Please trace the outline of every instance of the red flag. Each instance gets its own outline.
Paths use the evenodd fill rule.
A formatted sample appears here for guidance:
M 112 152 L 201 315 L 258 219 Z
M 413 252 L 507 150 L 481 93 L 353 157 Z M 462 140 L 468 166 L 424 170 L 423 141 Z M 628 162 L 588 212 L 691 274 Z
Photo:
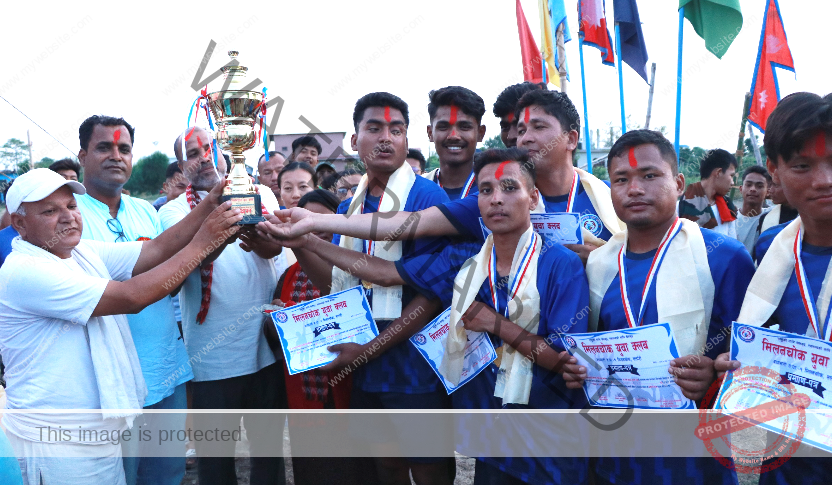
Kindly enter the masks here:
M 521 5 L 520 0 L 516 0 L 516 13 L 517 21 L 523 65 L 523 70 L 524 80 L 536 83 L 543 82 L 542 62 L 539 50 L 529 27 Z
M 580 26 L 579 31 L 583 39 L 584 44 L 591 45 L 602 51 L 602 62 L 607 65 L 614 66 L 614 52 L 612 46 L 612 40 L 607 25 L 604 0 L 580 0 L 578 5 Z
M 792 56 L 788 44 L 777 1 L 769 0 L 766 9 L 766 13 L 763 24 L 754 76 L 752 83 L 752 102 L 747 120 L 761 131 L 765 132 L 767 119 L 776 106 L 780 99 L 779 88 L 774 70 L 774 66 L 795 72 Z

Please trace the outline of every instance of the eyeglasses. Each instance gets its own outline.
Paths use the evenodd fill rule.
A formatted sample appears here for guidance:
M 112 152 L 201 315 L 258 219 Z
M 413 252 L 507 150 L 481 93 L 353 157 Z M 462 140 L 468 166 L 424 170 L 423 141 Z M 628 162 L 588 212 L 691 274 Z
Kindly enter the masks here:
M 354 194 L 357 192 L 358 185 L 354 185 L 351 187 L 338 187 L 337 191 L 339 195 L 345 195 L 350 192 Z
M 110 231 L 117 236 L 114 242 L 126 242 L 130 240 L 125 234 L 122 226 L 119 220 L 115 218 L 112 218 L 106 221 L 107 226 Z

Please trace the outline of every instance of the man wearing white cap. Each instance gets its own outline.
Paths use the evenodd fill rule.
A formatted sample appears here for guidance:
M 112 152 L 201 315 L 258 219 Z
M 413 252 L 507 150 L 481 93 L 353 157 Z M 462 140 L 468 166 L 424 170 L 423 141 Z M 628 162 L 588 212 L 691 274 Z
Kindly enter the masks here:
M 138 429 L 129 429 L 142 408 L 147 391 L 130 331 L 124 313 L 136 313 L 168 294 L 207 256 L 236 232 L 240 214 L 227 203 L 220 205 L 221 186 L 215 190 L 179 224 L 150 241 L 115 244 L 81 240 L 83 225 L 74 194 L 85 194 L 84 186 L 47 169 L 35 169 L 19 177 L 7 195 L 7 207 L 12 216 L 12 224 L 21 235 L 12 242 L 13 251 L 0 269 L 0 349 L 7 364 L 7 409 L 79 409 L 102 410 L 89 413 L 5 414 L 3 422 L 27 484 L 125 484 L 119 442 L 126 433 L 136 434 Z

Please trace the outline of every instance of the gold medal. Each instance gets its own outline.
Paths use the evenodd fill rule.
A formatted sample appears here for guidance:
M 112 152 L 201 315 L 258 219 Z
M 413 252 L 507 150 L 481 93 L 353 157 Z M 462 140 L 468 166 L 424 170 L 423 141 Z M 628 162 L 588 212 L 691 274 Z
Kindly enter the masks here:
M 372 289 L 373 284 L 371 282 L 362 280 L 362 285 L 366 291 Z

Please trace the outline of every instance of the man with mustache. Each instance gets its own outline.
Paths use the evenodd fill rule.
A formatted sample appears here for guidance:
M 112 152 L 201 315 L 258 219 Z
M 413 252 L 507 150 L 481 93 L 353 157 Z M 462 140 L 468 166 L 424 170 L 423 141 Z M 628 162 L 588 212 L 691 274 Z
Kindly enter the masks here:
M 145 385 L 144 367 L 134 345 L 133 324 L 128 324 L 125 314 L 138 314 L 180 285 L 192 265 L 199 264 L 212 248 L 237 232 L 236 222 L 243 217 L 227 203 L 220 204 L 221 186 L 206 196 L 184 221 L 153 239 L 119 243 L 82 240 L 83 222 L 75 195 L 85 195 L 84 186 L 47 169 L 35 169 L 19 177 L 7 194 L 13 225 L 21 235 L 12 241 L 13 250 L 0 271 L 0 345 L 6 365 L 8 409 L 89 409 L 90 413 L 24 414 L 4 415 L 3 422 L 27 483 L 84 485 L 125 483 L 120 441 L 144 434 L 142 410 L 148 390 L 160 395 L 158 377 Z M 124 124 L 118 123 L 103 128 L 109 131 L 109 149 L 129 154 L 129 146 L 112 146 L 112 131 L 120 129 L 127 140 L 131 136 Z M 172 325 L 165 320 L 145 323 L 159 327 Z M 136 329 L 136 337 L 146 338 L 147 329 Z M 162 476 L 168 469 L 150 472 Z
M 431 124 L 427 126 L 428 139 L 434 143 L 440 167 L 423 175 L 427 179 L 431 180 L 444 189 L 450 200 L 456 200 L 478 193 L 473 172 L 473 159 L 477 144 L 483 140 L 486 129 L 481 123 L 485 108 L 482 98 L 472 91 L 461 86 L 450 86 L 430 92 L 428 110 Z
M 120 243 L 156 239 L 163 231 L 157 211 L 146 201 L 123 194 L 122 189 L 132 175 L 134 128 L 122 118 L 94 115 L 85 120 L 79 127 L 80 149 L 78 157 L 84 172 L 84 185 L 87 193 L 75 196 L 84 222 L 82 239 Z M 185 346 L 180 336 L 171 298 L 166 296 L 138 313 L 126 315 L 138 354 L 148 393 L 143 407 L 153 409 L 187 409 L 185 383 L 193 378 Z M 128 484 L 165 484 L 176 485 L 181 482 L 185 472 L 185 456 L 179 458 L 156 456 L 150 452 L 156 441 L 139 441 L 135 439 L 123 441 L 125 474 Z M 185 430 L 185 413 L 167 414 L 150 414 L 139 419 L 146 428 Z
M 589 331 L 621 330 L 657 323 L 669 322 L 680 357 L 671 362 L 670 372 L 687 398 L 700 401 L 715 378 L 713 360 L 726 346 L 730 326 L 739 313 L 741 299 L 754 273 L 754 265 L 743 245 L 733 238 L 700 227 L 694 222 L 676 216 L 676 201 L 685 188 L 684 176 L 678 172 L 676 156 L 673 146 L 661 133 L 647 130 L 632 130 L 619 138 L 609 152 L 607 165 L 610 176 L 612 201 L 619 218 L 626 223 L 626 231 L 613 236 L 607 244 L 590 254 L 586 269 L 590 288 Z M 729 470 L 712 458 L 665 457 L 661 459 L 602 457 L 595 462 L 596 483 L 632 484 L 643 483 L 646 477 L 665 477 L 665 483 L 734 483 L 735 478 Z M 567 364 L 564 375 L 568 387 L 580 389 L 586 376 L 586 368 Z
M 284 407 L 285 391 L 281 365 L 277 364 L 264 336 L 261 314 L 262 305 L 269 304 L 277 282 L 273 257 L 282 250 L 281 246 L 262 241 L 251 230 L 242 229 L 238 241 L 227 241 L 208 256 L 202 264 L 185 279 L 180 294 L 183 334 L 194 376 L 191 385 L 193 409 L 278 409 Z M 206 195 L 224 182 L 215 167 L 212 149 L 212 134 L 197 126 L 180 135 L 175 144 L 176 155 L 184 174 L 190 183 L 184 194 L 166 204 L 159 212 L 163 227 L 170 228 L 188 216 Z M 251 484 L 283 484 L 283 459 L 274 455 L 282 444 L 283 416 L 247 414 L 243 420 L 252 453 Z M 210 441 L 196 439 L 199 482 L 204 485 L 234 483 L 236 479 L 234 463 L 234 440 Z M 218 428 L 227 434 L 238 429 L 242 413 L 193 414 L 194 429 L 205 431 Z M 269 188 L 255 185 L 259 191 L 264 213 L 278 209 L 277 201 Z M 217 153 L 218 166 L 225 168 L 224 157 Z

